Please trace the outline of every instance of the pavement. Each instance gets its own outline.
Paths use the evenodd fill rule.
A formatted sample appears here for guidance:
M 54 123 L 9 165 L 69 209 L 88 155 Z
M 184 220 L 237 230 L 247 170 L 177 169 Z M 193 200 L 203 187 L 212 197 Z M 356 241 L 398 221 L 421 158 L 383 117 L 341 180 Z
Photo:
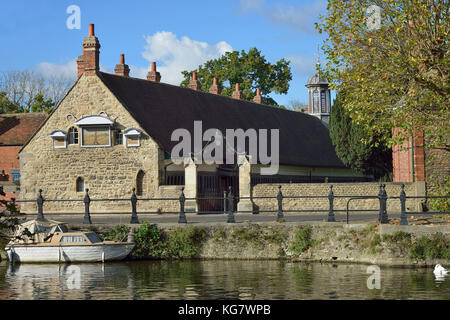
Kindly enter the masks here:
M 107 225 L 128 224 L 131 218 L 131 214 L 111 214 L 103 213 L 101 214 L 91 214 L 91 222 L 95 225 Z M 186 213 L 186 217 L 188 224 L 195 223 L 214 223 L 227 222 L 228 215 L 223 213 L 219 214 L 198 214 Z M 157 224 L 176 224 L 179 218 L 178 214 L 146 214 L 142 213 L 137 215 L 140 222 L 146 221 Z M 234 216 L 236 223 L 249 222 L 270 222 L 276 220 L 276 214 L 271 215 L 263 214 L 236 213 Z M 284 217 L 285 222 L 327 221 L 328 214 L 310 214 L 304 213 L 302 214 L 285 214 Z M 83 214 L 43 214 L 46 218 L 70 224 L 83 224 Z M 378 213 L 349 213 L 349 223 L 376 222 L 378 218 Z M 342 214 L 335 214 L 335 218 L 336 222 L 346 222 L 346 213 Z M 400 218 L 400 214 L 389 214 L 389 218 Z M 27 219 L 35 219 L 37 215 L 27 215 Z

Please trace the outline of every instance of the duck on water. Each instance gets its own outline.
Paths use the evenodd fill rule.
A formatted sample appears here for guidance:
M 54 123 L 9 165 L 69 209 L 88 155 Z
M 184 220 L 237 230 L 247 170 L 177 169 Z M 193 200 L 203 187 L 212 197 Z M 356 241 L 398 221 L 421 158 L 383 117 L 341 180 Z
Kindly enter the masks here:
M 130 232 L 127 242 L 109 241 L 102 241 L 95 232 L 69 231 L 66 223 L 45 219 L 43 220 L 31 220 L 19 225 L 16 229 L 13 239 L 9 242 L 5 248 L 10 262 L 52 262 L 59 263 L 82 262 L 101 262 L 125 259 L 130 253 L 135 246 L 134 239 L 134 233 Z

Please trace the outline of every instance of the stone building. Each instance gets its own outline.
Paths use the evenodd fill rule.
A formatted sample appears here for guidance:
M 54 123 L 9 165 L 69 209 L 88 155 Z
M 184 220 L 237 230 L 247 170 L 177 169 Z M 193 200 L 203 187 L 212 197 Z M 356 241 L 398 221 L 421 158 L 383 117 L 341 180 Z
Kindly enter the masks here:
M 331 96 L 329 88 L 329 82 L 325 79 L 318 73 L 317 73 L 310 77 L 306 85 L 305 85 L 308 89 L 308 105 L 305 112 L 318 118 L 328 124 L 329 122 L 331 110 Z
M 18 194 L 17 189 L 20 178 L 20 174 L 19 151 L 24 144 L 46 118 L 48 116 L 44 113 L 17 113 L 13 114 L 0 114 L 0 185 L 7 196 L 0 196 L 0 200 L 5 199 L 17 198 Z
M 223 201 L 201 199 L 206 197 L 223 196 L 224 191 L 231 187 L 234 194 L 242 198 L 237 205 L 239 210 L 253 211 L 253 200 L 243 198 L 250 196 L 252 186 L 259 183 L 319 182 L 367 181 L 366 177 L 354 173 L 343 165 L 336 155 L 329 136 L 328 130 L 319 119 L 310 115 L 261 104 L 261 96 L 257 93 L 253 102 L 242 101 L 238 83 L 232 98 L 221 96 L 215 80 L 208 93 L 200 91 L 201 84 L 194 73 L 188 89 L 161 83 L 161 76 L 153 63 L 146 80 L 129 77 L 129 68 L 125 63 L 125 58 L 122 54 L 113 75 L 99 71 L 100 43 L 94 33 L 94 26 L 90 24 L 89 33 L 83 44 L 83 53 L 78 59 L 78 79 L 56 108 L 21 150 L 20 155 L 22 199 L 36 199 L 38 189 L 42 189 L 45 199 L 83 199 L 87 188 L 91 199 L 129 198 L 134 187 L 138 198 L 178 198 L 183 186 L 186 198 L 200 198 L 186 201 L 186 210 L 207 211 L 223 210 Z M 261 170 L 269 165 L 260 159 L 251 159 L 248 145 L 243 153 L 235 154 L 234 164 L 216 162 L 208 164 L 199 161 L 195 155 L 186 156 L 181 163 L 170 157 L 178 142 L 171 139 L 175 130 L 181 129 L 196 137 L 196 123 L 201 122 L 203 132 L 212 129 L 225 133 L 227 129 L 258 130 L 279 130 L 279 169 L 276 175 L 263 175 Z M 179 200 L 165 201 L 138 201 L 140 211 L 163 211 L 178 212 Z M 130 202 L 92 201 L 91 212 L 129 212 Z M 83 202 L 45 202 L 45 212 L 83 212 Z M 23 212 L 32 212 L 36 210 L 35 203 L 24 203 Z M 205 148 L 205 141 L 200 141 L 201 147 Z

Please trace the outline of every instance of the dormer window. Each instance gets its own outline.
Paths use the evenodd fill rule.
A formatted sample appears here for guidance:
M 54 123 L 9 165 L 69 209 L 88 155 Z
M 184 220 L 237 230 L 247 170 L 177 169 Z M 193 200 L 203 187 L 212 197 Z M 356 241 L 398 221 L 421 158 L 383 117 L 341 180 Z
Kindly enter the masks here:
M 111 126 L 113 125 L 114 121 L 106 117 L 98 116 L 88 116 L 79 120 L 74 124 L 81 128 L 81 147 L 111 147 Z
M 50 136 L 53 140 L 53 144 L 54 148 L 66 148 L 66 144 L 67 132 L 66 132 L 62 130 L 56 130 L 51 133 Z
M 129 147 L 136 147 L 140 146 L 141 131 L 137 129 L 132 128 L 125 131 L 124 135 L 126 139 L 126 146 Z

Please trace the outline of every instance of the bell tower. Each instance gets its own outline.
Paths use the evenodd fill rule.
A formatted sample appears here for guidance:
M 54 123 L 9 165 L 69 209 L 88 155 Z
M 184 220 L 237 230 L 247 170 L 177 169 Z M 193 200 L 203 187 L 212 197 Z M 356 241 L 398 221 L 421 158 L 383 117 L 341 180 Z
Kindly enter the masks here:
M 312 77 L 310 77 L 306 85 L 305 85 L 308 89 L 308 107 L 306 113 L 317 117 L 322 120 L 328 124 L 329 122 L 331 110 L 331 96 L 329 88 L 329 82 L 318 73 L 320 72 L 316 72 Z M 320 55 L 318 51 L 318 57 L 316 65 L 316 69 L 320 71 Z

